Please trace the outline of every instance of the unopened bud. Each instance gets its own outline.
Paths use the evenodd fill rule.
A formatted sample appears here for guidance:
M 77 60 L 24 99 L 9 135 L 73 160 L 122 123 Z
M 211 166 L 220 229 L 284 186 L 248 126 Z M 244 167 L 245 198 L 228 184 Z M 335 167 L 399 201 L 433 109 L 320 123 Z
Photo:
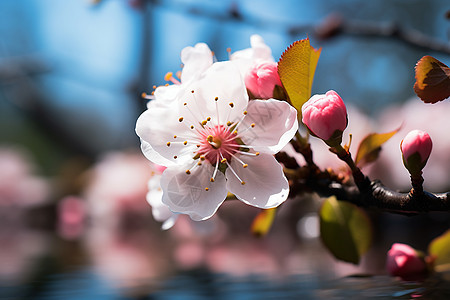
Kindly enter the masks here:
M 323 95 L 313 95 L 302 107 L 302 120 L 309 130 L 311 134 L 325 141 L 331 148 L 341 144 L 342 140 L 342 134 L 348 123 L 346 107 L 340 96 L 335 91 L 331 90 Z
M 423 168 L 426 164 L 431 152 L 432 148 L 432 141 L 430 137 L 426 132 L 418 130 L 413 130 L 407 134 L 400 144 L 403 160 L 405 166 L 411 174 L 416 174 L 420 173 Z

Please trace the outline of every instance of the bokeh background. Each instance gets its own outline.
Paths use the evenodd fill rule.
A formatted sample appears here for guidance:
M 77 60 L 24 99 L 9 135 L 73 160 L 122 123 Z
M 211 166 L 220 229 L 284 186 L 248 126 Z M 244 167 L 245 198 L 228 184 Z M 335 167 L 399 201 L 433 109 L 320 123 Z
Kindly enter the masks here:
M 317 211 L 320 200 L 312 197 L 284 207 L 269 236 L 261 240 L 250 235 L 249 228 L 256 210 L 236 203 L 226 204 L 211 222 L 193 223 L 182 217 L 170 231 L 160 231 L 160 224 L 152 219 L 150 206 L 145 201 L 148 180 L 153 169 L 139 152 L 139 141 L 134 132 L 135 120 L 146 107 L 140 93 L 152 91 L 154 85 L 163 85 L 165 72 L 180 70 L 180 50 L 199 42 L 207 42 L 218 60 L 226 60 L 229 52 L 248 48 L 251 34 L 260 34 L 271 48 L 276 61 L 290 43 L 308 36 L 313 46 L 322 50 L 314 81 L 313 93 L 323 93 L 331 89 L 337 90 L 349 107 L 350 132 L 354 134 L 354 148 L 368 131 L 390 131 L 403 124 L 403 130 L 386 147 L 379 164 L 366 170 L 394 188 L 407 189 L 409 178 L 402 165 L 398 145 L 404 133 L 417 127 L 429 131 L 436 146 L 425 172 L 425 186 L 436 191 L 449 190 L 450 142 L 446 130 L 450 108 L 446 101 L 432 106 L 424 104 L 414 96 L 414 65 L 423 55 L 430 55 L 450 65 L 450 3 L 446 0 L 381 0 L 377 1 L 339 0 L 302 1 L 122 0 L 2 0 L 0 6 L 0 298 L 11 299 L 17 298 L 88 299 L 153 296 L 158 299 L 199 299 L 213 295 L 246 299 L 259 298 L 264 291 L 286 291 L 296 296 L 325 297 L 344 290 L 361 294 L 356 285 L 345 281 L 335 285 L 325 280 L 357 273 L 384 274 L 384 255 L 394 241 L 408 242 L 425 251 L 430 240 L 450 227 L 449 214 L 432 214 L 410 218 L 372 212 L 376 242 L 359 267 L 337 262 L 323 248 L 317 235 Z M 324 145 L 315 145 L 319 165 L 338 167 Z M 261 281 L 249 274 L 289 275 L 290 280 Z M 382 278 L 376 284 L 390 286 L 390 294 L 404 288 Z

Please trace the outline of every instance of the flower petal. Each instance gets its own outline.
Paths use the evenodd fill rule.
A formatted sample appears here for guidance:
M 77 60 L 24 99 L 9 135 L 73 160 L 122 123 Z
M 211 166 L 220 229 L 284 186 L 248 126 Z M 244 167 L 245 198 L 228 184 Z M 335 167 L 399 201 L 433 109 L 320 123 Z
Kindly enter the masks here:
M 182 50 L 181 55 L 181 59 L 184 66 L 181 74 L 181 78 L 182 84 L 194 78 L 199 75 L 207 69 L 213 64 L 213 55 L 211 51 L 208 46 L 204 43 L 199 43 L 192 47 L 186 47 Z
M 186 174 L 186 168 L 179 167 L 167 168 L 164 172 L 161 179 L 161 186 L 163 190 L 163 201 L 173 212 L 187 214 L 195 221 L 205 220 L 211 217 L 226 198 L 227 192 L 225 186 L 225 176 L 220 172 L 216 173 L 215 181 L 211 183 L 210 179 L 214 169 L 210 164 L 203 164 L 202 166 L 191 169 L 191 174 Z
M 245 84 L 237 68 L 233 63 L 228 61 L 224 62 L 219 62 L 215 63 L 195 81 L 191 82 L 185 90 L 185 94 L 180 97 L 180 112 L 187 116 L 191 115 L 193 117 L 192 122 L 200 122 L 209 117 L 212 119 L 213 124 L 226 124 L 227 121 L 233 121 L 242 119 L 243 113 L 246 109 L 248 104 L 248 96 Z
M 239 127 L 242 130 L 249 129 L 243 133 L 241 138 L 245 144 L 253 146 L 255 151 L 263 152 L 267 153 L 274 154 L 281 150 L 293 137 L 298 129 L 297 112 L 293 107 L 286 102 L 272 99 L 267 100 L 256 100 L 250 101 L 247 109 L 248 113 Z
M 169 106 L 159 105 L 156 103 L 138 117 L 136 125 L 136 133 L 142 140 L 147 142 L 142 144 L 142 150 L 148 159 L 157 164 L 165 166 L 176 164 L 185 163 L 192 158 L 192 154 L 196 147 L 197 138 L 194 132 L 185 124 L 179 121 L 180 116 L 175 109 Z M 183 141 L 187 141 L 186 145 Z
M 275 207 L 279 205 L 287 199 L 289 192 L 289 187 L 288 182 L 284 174 L 281 166 L 271 154 L 260 154 L 259 156 L 239 157 L 249 166 L 244 168 L 242 164 L 235 159 L 231 160 L 230 165 L 236 173 L 245 184 L 243 185 L 239 179 L 234 175 L 228 166 L 225 175 L 227 179 L 227 189 L 243 202 L 250 205 L 265 209 Z

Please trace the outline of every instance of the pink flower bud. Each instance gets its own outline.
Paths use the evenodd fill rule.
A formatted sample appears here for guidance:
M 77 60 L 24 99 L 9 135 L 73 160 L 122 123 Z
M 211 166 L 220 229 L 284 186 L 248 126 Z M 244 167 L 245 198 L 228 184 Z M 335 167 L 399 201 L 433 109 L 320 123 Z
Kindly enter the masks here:
M 312 134 L 327 142 L 334 144 L 340 144 L 342 140 L 342 133 L 348 125 L 346 106 L 340 96 L 335 91 L 331 90 L 324 95 L 313 95 L 302 107 L 302 121 L 308 128 Z
M 245 77 L 245 84 L 247 88 L 256 98 L 261 99 L 268 99 L 273 97 L 273 92 L 276 85 L 281 86 L 282 84 L 278 74 L 277 67 L 277 63 L 273 62 L 264 62 L 256 65 L 252 68 L 248 72 Z
M 422 170 L 426 163 L 430 155 L 432 148 L 432 141 L 430 137 L 426 132 L 418 130 L 410 131 L 402 141 L 400 146 L 403 158 L 404 165 L 408 169 L 411 174 L 417 174 Z
M 398 276 L 406 280 L 412 280 L 417 279 L 424 275 L 427 271 L 427 266 L 424 260 L 418 253 L 418 252 L 408 245 L 399 243 L 394 243 L 387 254 L 386 268 L 390 275 L 394 276 Z

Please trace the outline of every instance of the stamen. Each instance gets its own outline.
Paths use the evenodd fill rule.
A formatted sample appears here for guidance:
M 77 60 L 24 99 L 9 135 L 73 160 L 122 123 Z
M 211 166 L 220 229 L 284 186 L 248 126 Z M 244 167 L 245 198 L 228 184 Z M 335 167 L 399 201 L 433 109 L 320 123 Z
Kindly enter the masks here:
M 173 83 L 178 85 L 182 83 L 181 82 L 177 80 L 177 79 L 173 77 L 173 73 L 172 72 L 168 72 L 168 74 L 167 72 L 164 78 L 165 81 L 171 81 Z
M 209 188 L 207 187 L 206 186 L 205 191 L 209 191 Z
M 143 92 L 142 94 L 141 92 L 141 97 L 144 99 L 151 100 L 155 98 L 153 95 L 154 95 L 154 92 L 151 93 L 151 95 L 146 94 L 148 93 Z
M 191 173 L 189 169 L 187 170 L 186 171 L 187 176 L 188 175 L 192 174 Z
M 174 154 L 173 158 L 176 159 L 179 157 L 175 155 Z
M 216 96 L 214 100 L 215 100 L 216 111 L 217 121 L 218 125 L 220 125 L 219 111 L 218 107 L 218 103 L 217 103 L 219 98 L 217 97 Z
M 203 126 L 207 124 L 207 120 L 202 121 L 201 123 Z
M 182 117 L 181 117 L 179 118 L 179 122 L 181 122 L 185 119 Z
M 229 105 L 232 109 L 234 107 L 234 103 L 232 102 L 230 102 Z
M 243 114 L 246 115 L 249 113 L 246 111 L 244 111 Z
M 189 142 L 185 141 L 183 143 L 184 145 L 188 145 L 186 144 Z
M 219 162 L 223 163 L 227 163 L 227 159 L 225 158 L 224 158 Z
M 228 162 L 227 161 L 227 165 L 229 169 L 230 169 L 236 178 L 240 181 L 243 186 L 245 183 L 237 174 Z
M 243 164 L 243 166 L 242 164 L 243 168 L 247 168 L 248 166 L 248 164 Z
M 216 160 L 215 168 L 213 174 L 212 178 L 211 176 L 210 182 L 214 182 L 216 180 L 214 179 L 218 171 L 219 163 L 219 153 L 217 153 Z
M 177 135 L 174 135 L 174 139 L 177 138 Z
M 171 144 L 170 142 L 167 142 L 166 146 L 167 145 L 168 148 Z

